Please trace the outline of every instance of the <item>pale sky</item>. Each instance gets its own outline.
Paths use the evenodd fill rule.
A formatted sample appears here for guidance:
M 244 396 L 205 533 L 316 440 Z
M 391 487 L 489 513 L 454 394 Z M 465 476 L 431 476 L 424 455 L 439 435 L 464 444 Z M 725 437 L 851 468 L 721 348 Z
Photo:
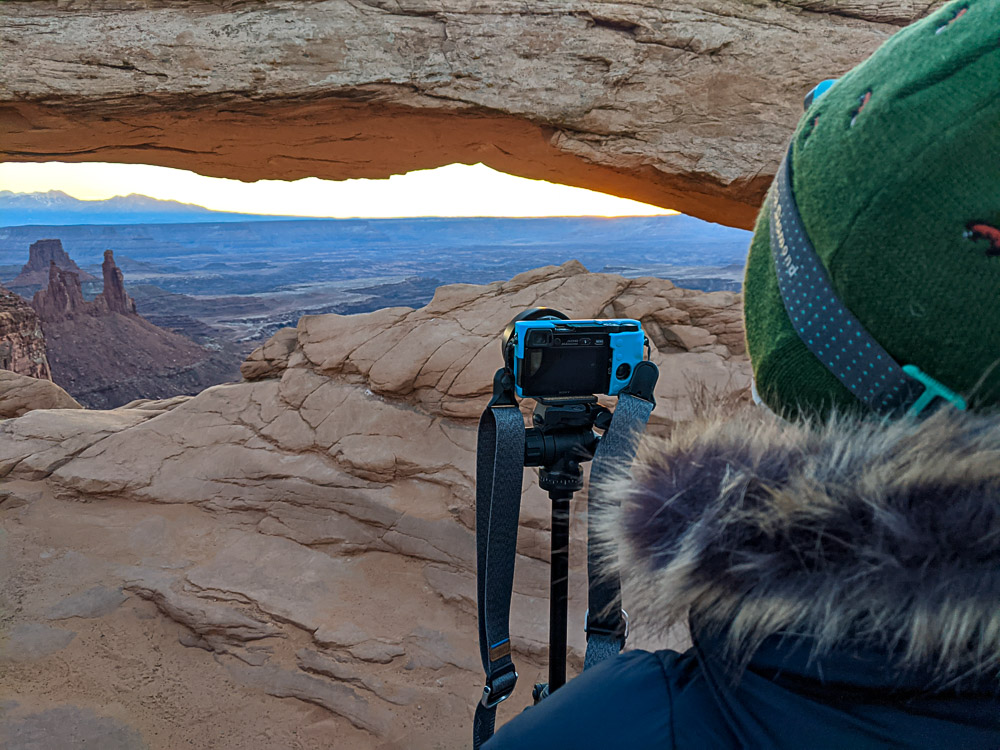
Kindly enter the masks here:
M 454 164 L 431 170 L 416 171 L 379 180 L 365 179 L 334 181 L 309 178 L 293 181 L 263 180 L 252 183 L 203 176 L 188 171 L 149 165 L 47 162 L 43 163 L 0 163 L 0 190 L 19 192 L 45 192 L 57 189 L 81 200 L 99 200 L 119 195 L 137 193 L 160 199 L 192 203 L 216 210 L 249 213 L 341 218 L 362 217 L 467 216 L 611 216 L 666 215 L 674 211 L 592 191 L 509 175 L 481 165 Z

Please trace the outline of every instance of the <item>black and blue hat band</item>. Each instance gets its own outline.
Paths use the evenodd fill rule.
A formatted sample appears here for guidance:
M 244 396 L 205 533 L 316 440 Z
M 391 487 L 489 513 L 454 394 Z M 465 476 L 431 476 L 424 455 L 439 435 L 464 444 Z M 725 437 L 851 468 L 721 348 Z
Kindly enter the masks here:
M 945 398 L 961 409 L 966 408 L 963 400 L 912 365 L 902 366 L 885 351 L 841 300 L 806 231 L 792 192 L 792 149 L 790 145 L 769 195 L 770 245 L 780 292 L 787 315 L 796 333 L 812 354 L 860 401 L 879 414 L 896 417 L 909 409 L 914 413 L 938 396 Z

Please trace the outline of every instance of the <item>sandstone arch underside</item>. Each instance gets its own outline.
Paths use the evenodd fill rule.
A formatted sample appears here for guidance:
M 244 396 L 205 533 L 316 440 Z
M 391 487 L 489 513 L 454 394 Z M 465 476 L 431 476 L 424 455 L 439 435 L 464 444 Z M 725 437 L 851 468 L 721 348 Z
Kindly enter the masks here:
M 817 81 L 844 73 L 902 25 L 927 13 L 928 0 L 703 0 L 608 2 L 597 0 L 341 0 L 263 1 L 13 0 L 0 4 L 0 161 L 102 161 L 156 164 L 241 180 L 376 177 L 455 162 L 482 163 L 507 172 L 596 189 L 672 208 L 729 225 L 749 227 L 801 111 L 802 95 Z

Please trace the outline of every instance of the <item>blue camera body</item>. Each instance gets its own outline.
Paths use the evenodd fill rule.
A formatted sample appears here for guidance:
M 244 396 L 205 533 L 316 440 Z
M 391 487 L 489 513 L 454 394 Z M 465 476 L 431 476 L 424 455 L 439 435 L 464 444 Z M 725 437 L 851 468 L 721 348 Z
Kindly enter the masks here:
M 512 341 L 515 390 L 518 397 L 566 398 L 591 396 L 601 394 L 616 395 L 630 382 L 635 366 L 643 360 L 646 338 L 639 322 L 633 319 L 569 320 L 547 318 L 515 321 Z

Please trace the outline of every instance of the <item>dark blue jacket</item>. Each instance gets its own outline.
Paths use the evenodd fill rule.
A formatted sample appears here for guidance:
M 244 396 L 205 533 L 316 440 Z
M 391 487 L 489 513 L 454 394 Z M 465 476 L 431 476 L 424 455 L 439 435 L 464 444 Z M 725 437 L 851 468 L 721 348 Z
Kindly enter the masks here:
M 697 646 L 685 653 L 630 651 L 588 670 L 539 704 L 503 726 L 484 750 L 605 750 L 609 748 L 648 748 L 688 750 L 715 748 L 768 748 L 794 750 L 884 750 L 889 747 L 934 750 L 1000 749 L 1000 703 L 996 676 L 961 688 L 932 693 L 927 675 L 899 676 L 885 670 L 883 658 L 837 654 L 810 665 L 806 650 L 775 642 L 762 647 L 737 686 L 732 685 L 723 661 Z
M 818 429 L 749 417 L 697 425 L 675 437 L 636 469 L 636 482 L 617 491 L 623 508 L 606 519 L 605 536 L 621 542 L 621 573 L 643 623 L 666 627 L 690 615 L 694 646 L 685 653 L 630 651 L 584 672 L 548 698 L 502 725 L 485 750 L 773 748 L 779 750 L 918 748 L 949 750 L 1000 749 L 1000 459 L 1000 420 L 947 411 L 919 423 L 880 424 L 843 422 Z

